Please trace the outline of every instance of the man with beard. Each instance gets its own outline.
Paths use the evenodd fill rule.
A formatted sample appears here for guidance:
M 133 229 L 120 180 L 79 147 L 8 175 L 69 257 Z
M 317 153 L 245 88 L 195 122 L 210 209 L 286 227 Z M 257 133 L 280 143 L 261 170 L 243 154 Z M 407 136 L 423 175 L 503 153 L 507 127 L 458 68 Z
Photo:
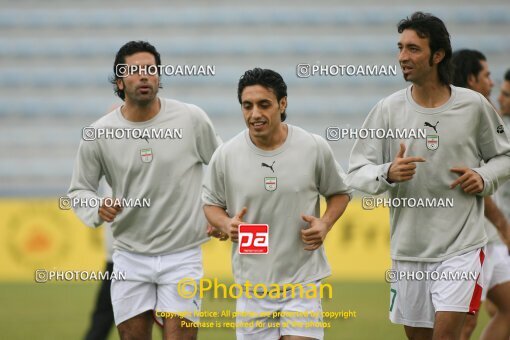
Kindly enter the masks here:
M 413 84 L 383 99 L 372 109 L 362 127 L 368 129 L 427 129 L 426 139 L 389 140 L 377 139 L 360 139 L 356 141 L 351 154 L 347 184 L 356 189 L 372 194 L 379 194 L 388 191 L 391 201 L 404 202 L 409 199 L 451 199 L 453 207 L 436 206 L 418 207 L 400 205 L 390 208 L 392 268 L 398 279 L 390 284 L 390 319 L 393 323 L 402 324 L 408 339 L 458 339 L 467 313 L 478 311 L 484 281 L 481 275 L 487 237 L 483 227 L 483 197 L 492 194 L 499 184 L 510 177 L 510 146 L 506 132 L 498 128 L 502 121 L 489 102 L 479 93 L 450 85 L 450 62 L 452 54 L 449 34 L 443 22 L 433 15 L 416 12 L 412 16 L 399 22 L 399 61 L 405 80 Z
M 203 164 L 207 164 L 219 142 L 211 122 L 205 113 L 197 106 L 159 97 L 161 61 L 155 47 L 145 41 L 131 41 L 121 47 L 115 58 L 113 83 L 116 93 L 125 103 L 84 130 L 68 195 L 86 202 L 100 199 L 97 194 L 99 179 L 104 175 L 108 184 L 112 189 L 112 200 L 103 200 L 99 208 L 82 204 L 73 208 L 85 224 L 95 227 L 110 221 L 114 239 L 114 272 L 125 272 L 126 280 L 112 280 L 111 294 L 115 320 L 121 339 L 152 339 L 153 312 L 173 313 L 176 317 L 164 319 L 164 339 L 195 339 L 198 332 L 195 327 L 181 327 L 182 315 L 190 321 L 198 322 L 196 314 L 200 309 L 200 299 L 184 299 L 178 293 L 177 284 L 183 277 L 198 280 L 202 278 L 201 244 L 208 240 L 200 200 Z M 150 206 L 122 206 L 118 201 L 143 198 L 150 201 Z

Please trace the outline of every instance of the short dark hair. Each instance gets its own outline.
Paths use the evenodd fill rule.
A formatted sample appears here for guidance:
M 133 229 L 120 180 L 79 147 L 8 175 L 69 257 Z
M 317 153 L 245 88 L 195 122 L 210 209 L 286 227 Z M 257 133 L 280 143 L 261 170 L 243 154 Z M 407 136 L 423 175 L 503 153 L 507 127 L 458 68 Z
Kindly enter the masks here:
M 121 64 L 125 64 L 126 57 L 140 52 L 147 52 L 152 54 L 155 58 L 156 64 L 158 67 L 158 71 L 160 70 L 161 60 L 160 54 L 153 45 L 146 41 L 129 41 L 121 47 L 117 53 L 114 61 L 113 70 L 113 76 L 111 76 L 109 80 L 113 84 L 114 88 L 114 92 L 123 100 L 125 99 L 125 95 L 124 91 L 119 89 L 117 85 L 117 80 L 121 79 L 117 73 L 117 65 Z M 160 81 L 159 88 L 162 88 Z
M 254 68 L 254 69 L 246 71 L 242 77 L 241 75 L 238 85 L 238 99 L 240 104 L 242 104 L 242 93 L 245 87 L 250 86 L 256 85 L 260 85 L 274 92 L 275 95 L 279 103 L 282 98 L 287 97 L 287 86 L 280 74 L 272 70 L 268 69 Z M 285 110 L 281 115 L 281 122 L 285 121 L 287 115 Z
M 508 70 L 507 71 L 504 76 L 504 80 L 506 81 L 510 81 L 510 69 Z
M 398 32 L 401 33 L 407 29 L 411 29 L 415 31 L 420 38 L 429 38 L 429 46 L 431 53 L 429 64 L 432 65 L 434 53 L 442 49 L 444 50 L 445 54 L 444 58 L 438 65 L 438 73 L 439 79 L 444 85 L 450 85 L 452 48 L 451 47 L 450 36 L 443 21 L 429 13 L 416 12 L 411 15 L 411 18 L 402 19 L 398 24 Z
M 486 57 L 479 51 L 475 50 L 463 49 L 453 53 L 452 61 L 453 65 L 453 72 L 452 81 L 453 85 L 460 87 L 468 88 L 468 78 L 472 75 L 477 77 L 482 69 L 481 61 L 486 61 Z

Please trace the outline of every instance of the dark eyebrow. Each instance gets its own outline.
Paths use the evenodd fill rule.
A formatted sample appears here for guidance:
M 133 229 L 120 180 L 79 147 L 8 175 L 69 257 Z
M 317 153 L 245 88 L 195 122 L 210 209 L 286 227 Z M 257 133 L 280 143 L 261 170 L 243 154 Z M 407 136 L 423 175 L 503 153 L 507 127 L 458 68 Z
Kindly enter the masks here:
M 271 103 L 271 100 L 266 98 L 262 98 L 264 99 L 256 100 L 255 102 L 263 104 Z M 255 103 L 249 100 L 245 100 L 243 101 L 242 101 L 241 105 L 250 104 L 251 104 Z
M 413 43 L 406 44 L 402 44 L 400 41 L 397 45 L 399 46 L 397 47 L 403 47 L 401 46 L 405 45 L 409 48 L 411 47 L 416 48 L 420 48 L 420 46 Z

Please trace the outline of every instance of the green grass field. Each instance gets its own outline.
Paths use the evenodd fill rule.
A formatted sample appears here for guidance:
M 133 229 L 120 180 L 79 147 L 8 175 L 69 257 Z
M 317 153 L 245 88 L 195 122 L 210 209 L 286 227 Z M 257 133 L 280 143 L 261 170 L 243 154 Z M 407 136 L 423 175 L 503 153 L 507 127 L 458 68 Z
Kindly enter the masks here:
M 21 339 L 55 340 L 66 339 L 82 339 L 88 323 L 98 285 L 97 283 L 49 283 L 45 284 L 25 283 L 0 283 L 0 339 L 16 340 Z M 392 325 L 388 319 L 388 284 L 372 282 L 337 282 L 333 284 L 333 300 L 323 299 L 323 311 L 356 311 L 356 318 L 333 320 L 325 320 L 331 322 L 331 328 L 325 330 L 325 339 L 405 339 L 402 326 Z M 211 311 L 234 310 L 235 304 L 233 300 L 215 299 L 205 296 L 202 310 Z M 200 329 L 198 339 L 235 339 L 234 329 Z M 478 339 L 481 329 L 487 322 L 486 312 L 482 312 L 478 328 L 473 339 Z M 112 329 L 109 340 L 119 339 L 115 329 Z M 155 329 L 152 339 L 161 339 L 159 332 Z M 234 321 L 225 318 L 219 321 Z

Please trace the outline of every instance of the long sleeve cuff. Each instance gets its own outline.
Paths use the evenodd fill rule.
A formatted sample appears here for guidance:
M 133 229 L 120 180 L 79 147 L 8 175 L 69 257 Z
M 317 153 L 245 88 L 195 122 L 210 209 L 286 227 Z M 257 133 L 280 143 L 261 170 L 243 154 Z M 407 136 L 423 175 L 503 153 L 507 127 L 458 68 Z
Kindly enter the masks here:
M 479 193 L 476 195 L 483 196 L 487 196 L 493 194 L 495 190 L 494 186 L 492 183 L 486 176 L 481 168 L 473 168 L 472 170 L 479 174 L 483 180 L 484 186 L 483 190 Z
M 377 179 L 378 180 L 381 182 L 381 185 L 387 188 L 389 187 L 392 188 L 396 187 L 397 183 L 393 182 L 394 183 L 390 183 L 387 178 L 389 169 L 392 163 L 391 162 L 383 164 L 381 167 L 380 167 Z

